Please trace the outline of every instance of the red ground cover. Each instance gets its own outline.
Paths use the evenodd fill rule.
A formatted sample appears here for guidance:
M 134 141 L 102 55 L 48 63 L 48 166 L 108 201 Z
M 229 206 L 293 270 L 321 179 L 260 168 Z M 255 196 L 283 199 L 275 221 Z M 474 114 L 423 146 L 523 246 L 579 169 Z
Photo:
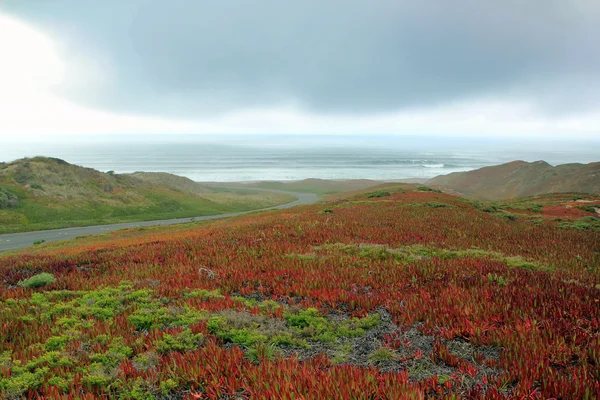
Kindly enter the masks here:
M 383 308 L 389 312 L 397 326 L 407 328 L 419 323 L 421 333 L 437 337 L 431 354 L 414 354 L 409 357 L 430 357 L 437 365 L 454 366 L 460 371 L 450 376 L 414 380 L 407 369 L 384 373 L 377 368 L 335 363 L 322 354 L 303 362 L 291 356 L 252 363 L 238 346 L 225 346 L 207 330 L 206 322 L 191 324 L 191 330 L 208 338 L 198 350 L 163 354 L 157 366 L 143 371 L 132 364 L 135 356 L 155 349 L 157 339 L 179 330 L 152 329 L 141 333 L 127 320 L 135 307 L 107 322 L 95 319 L 89 334 L 121 337 L 134 352 L 115 367 L 114 378 L 131 399 L 140 380 L 155 387 L 170 379 L 177 384 L 170 394 L 185 398 L 319 399 L 480 398 L 538 398 L 589 399 L 600 398 L 600 233 L 559 229 L 550 223 L 538 226 L 524 219 L 510 221 L 481 211 L 455 197 L 434 193 L 410 191 L 376 199 L 360 196 L 351 200 L 259 214 L 188 228 L 118 233 L 108 238 L 0 257 L 0 352 L 10 352 L 11 361 L 0 365 L 0 377 L 7 382 L 16 361 L 25 363 L 41 354 L 40 345 L 52 338 L 55 319 L 30 321 L 8 310 L 7 301 L 26 299 L 21 311 L 26 314 L 33 294 L 41 290 L 14 287 L 19 281 L 39 272 L 52 272 L 58 281 L 42 290 L 88 291 L 117 286 L 122 280 L 132 281 L 135 289 L 150 289 L 163 299 L 172 299 L 195 309 L 216 310 L 245 308 L 232 301 L 232 295 L 257 296 L 304 309 L 315 306 L 324 313 L 344 312 L 361 317 Z M 85 357 L 49 367 L 52 375 L 68 377 L 65 388 L 46 378 L 25 394 L 29 398 L 60 399 L 118 397 L 109 387 L 82 383 L 89 360 Z M 457 253 L 434 253 L 399 261 L 398 257 L 382 254 L 380 258 L 321 245 L 337 243 L 349 245 L 380 244 L 392 250 L 421 244 L 425 249 L 449 249 Z M 441 340 L 455 340 L 500 349 L 499 360 L 464 361 L 449 352 Z M 183 299 L 182 294 L 194 288 L 218 289 L 225 297 L 211 300 Z M 466 376 L 475 376 L 484 363 L 502 372 L 498 375 L 482 377 L 477 385 L 465 386 Z M 546 206 L 544 215 L 573 216 L 581 210 Z M 507 259 L 517 256 L 529 262 L 514 266 Z M 94 351 L 107 351 L 107 347 L 99 343 Z M 66 347 L 80 346 L 80 337 Z M 282 318 L 280 311 L 270 314 L 272 318 Z M 402 346 L 390 339 L 387 346 Z

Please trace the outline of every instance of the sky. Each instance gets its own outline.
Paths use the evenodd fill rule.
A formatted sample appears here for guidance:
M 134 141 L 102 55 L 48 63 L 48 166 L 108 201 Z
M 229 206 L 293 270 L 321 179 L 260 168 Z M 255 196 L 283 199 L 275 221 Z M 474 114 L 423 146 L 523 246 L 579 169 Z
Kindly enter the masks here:
M 104 134 L 325 134 L 454 135 L 484 137 L 523 137 L 600 139 L 600 8 L 598 0 L 505 0 L 501 1 L 307 0 L 169 0 L 0 0 L 0 136 L 8 140 L 57 136 L 90 136 Z

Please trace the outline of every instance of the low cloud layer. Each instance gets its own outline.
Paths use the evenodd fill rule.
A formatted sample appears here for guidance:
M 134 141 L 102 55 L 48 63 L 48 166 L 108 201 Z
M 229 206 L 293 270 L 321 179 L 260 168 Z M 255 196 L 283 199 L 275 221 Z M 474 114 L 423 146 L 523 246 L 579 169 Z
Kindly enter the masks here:
M 0 9 L 51 34 L 62 43 L 61 54 L 67 59 L 94 67 L 98 79 L 73 79 L 54 88 L 54 92 L 78 104 L 114 111 L 182 118 L 193 118 L 251 108 L 294 107 L 313 113 L 335 115 L 370 115 L 404 110 L 433 108 L 478 99 L 526 102 L 541 113 L 549 115 L 588 112 L 600 106 L 600 3 L 595 0 L 544 0 L 491 2 L 470 0 L 445 1 L 351 0 L 254 1 L 236 0 L 208 1 L 182 0 L 108 0 L 91 2 L 76 0 L 6 0 Z

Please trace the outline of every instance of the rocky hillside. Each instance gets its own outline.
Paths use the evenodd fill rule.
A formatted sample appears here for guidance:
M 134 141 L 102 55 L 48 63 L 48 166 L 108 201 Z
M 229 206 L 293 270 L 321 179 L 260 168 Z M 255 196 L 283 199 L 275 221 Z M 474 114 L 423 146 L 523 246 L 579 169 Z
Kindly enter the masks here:
M 506 164 L 478 169 L 473 171 L 453 173 L 428 180 L 427 185 L 448 189 L 463 195 L 484 200 L 497 200 L 531 196 L 549 193 L 578 192 L 583 193 L 600 193 L 600 162 L 585 164 L 568 164 L 553 166 L 543 161 L 538 161 L 530 163 L 523 161 L 515 161 Z

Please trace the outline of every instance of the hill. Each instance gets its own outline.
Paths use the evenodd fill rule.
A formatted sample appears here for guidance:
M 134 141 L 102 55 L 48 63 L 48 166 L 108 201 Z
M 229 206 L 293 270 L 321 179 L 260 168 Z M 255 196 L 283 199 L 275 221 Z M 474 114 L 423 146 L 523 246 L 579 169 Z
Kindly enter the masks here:
M 141 173 L 119 175 L 73 165 L 56 158 L 35 157 L 7 163 L 0 163 L 0 233 L 123 222 L 199 216 L 258 209 L 292 201 L 293 197 L 288 195 L 210 187 L 196 183 L 186 178 L 164 173 Z
M 188 178 L 167 173 L 161 172 L 143 172 L 139 171 L 135 173 L 124 175 L 136 178 L 157 187 L 162 187 L 172 189 L 172 190 L 183 191 L 190 193 L 202 194 L 213 193 L 215 192 L 215 188 L 194 181 Z
M 489 200 L 511 199 L 550 193 L 572 192 L 589 193 L 600 193 L 600 162 L 585 164 L 568 164 L 553 166 L 543 161 L 529 163 L 524 161 L 516 161 L 505 164 L 483 168 L 473 171 L 453 173 L 436 177 L 427 181 L 427 185 L 442 187 L 470 197 Z
M 493 210 L 492 204 L 460 198 L 423 187 L 403 185 L 347 196 L 330 202 L 261 213 L 206 224 L 126 230 L 59 243 L 44 244 L 0 257 L 0 398 L 249 399 L 414 399 L 437 398 L 502 399 L 599 399 L 600 352 L 598 307 L 600 303 L 600 231 L 575 225 L 577 214 L 556 218 L 531 217 L 528 211 L 510 216 Z M 539 198 L 541 210 L 578 202 L 572 195 L 550 195 Z M 599 197 L 582 196 L 590 203 Z

